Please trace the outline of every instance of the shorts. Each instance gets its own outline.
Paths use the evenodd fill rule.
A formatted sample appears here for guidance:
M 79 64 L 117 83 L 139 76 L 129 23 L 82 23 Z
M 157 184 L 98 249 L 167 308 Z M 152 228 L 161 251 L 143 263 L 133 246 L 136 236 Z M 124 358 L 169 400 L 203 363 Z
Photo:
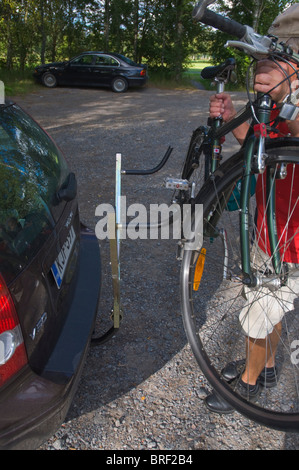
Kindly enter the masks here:
M 246 302 L 239 315 L 239 320 L 244 333 L 251 338 L 264 339 L 270 334 L 278 323 L 281 322 L 285 314 L 294 308 L 294 301 L 299 295 L 299 264 L 288 264 L 289 274 L 286 285 L 279 288 L 270 288 L 263 286 L 255 288 L 244 287 L 244 295 Z M 270 257 L 259 248 L 257 248 L 254 255 L 254 259 L 251 260 L 253 269 L 257 270 L 261 273 L 267 270 L 271 273 L 273 269 Z

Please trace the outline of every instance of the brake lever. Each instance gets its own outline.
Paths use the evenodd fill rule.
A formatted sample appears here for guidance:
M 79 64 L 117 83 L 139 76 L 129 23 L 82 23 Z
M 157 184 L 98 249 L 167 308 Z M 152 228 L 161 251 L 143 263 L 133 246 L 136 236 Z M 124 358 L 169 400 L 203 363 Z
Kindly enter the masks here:
M 227 41 L 227 42 L 224 47 L 226 48 L 231 47 L 243 50 L 246 54 L 251 56 L 258 60 L 260 60 L 268 56 L 269 56 L 269 52 L 270 52 L 268 48 L 262 47 L 257 48 L 256 46 L 245 43 L 241 41 Z
M 270 54 L 273 49 L 273 41 L 270 37 L 266 36 L 262 36 L 258 34 L 250 27 L 246 25 L 246 33 L 243 38 L 239 41 L 229 40 L 225 45 L 225 47 L 232 47 L 240 49 L 244 51 L 244 52 L 258 60 L 266 57 Z

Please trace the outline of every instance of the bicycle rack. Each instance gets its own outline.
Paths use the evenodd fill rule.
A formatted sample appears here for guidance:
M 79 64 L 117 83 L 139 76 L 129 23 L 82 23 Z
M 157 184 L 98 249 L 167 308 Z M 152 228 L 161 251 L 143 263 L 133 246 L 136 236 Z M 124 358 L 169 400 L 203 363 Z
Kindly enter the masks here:
M 140 175 L 144 176 L 153 174 L 159 171 L 164 167 L 174 149 L 169 146 L 164 156 L 158 165 L 150 169 L 145 170 L 141 169 L 126 170 L 122 169 L 122 154 L 116 153 L 115 182 L 115 211 L 108 213 L 108 233 L 110 248 L 110 258 L 113 294 L 113 302 L 112 313 L 113 325 L 108 332 L 99 337 L 93 337 L 92 342 L 96 344 L 102 344 L 112 337 L 119 329 L 123 317 L 121 303 L 121 291 L 120 246 L 121 238 L 120 234 L 123 229 L 127 228 L 128 224 L 123 225 L 121 214 L 121 183 L 122 175 Z M 165 185 L 167 189 L 187 191 L 190 187 L 189 180 L 174 178 L 166 178 Z M 155 228 L 161 228 L 166 224 L 172 224 L 175 218 L 175 214 L 171 214 L 166 220 L 162 220 L 154 224 L 138 225 L 148 229 Z M 181 239 L 178 243 L 177 259 L 181 260 L 184 247 L 184 244 Z M 227 251 L 226 234 L 221 232 L 221 236 L 224 244 L 226 256 L 227 256 Z M 225 263 L 223 274 L 225 279 L 227 276 L 227 264 Z M 191 194 L 195 191 L 192 183 L 191 188 Z
M 169 146 L 165 154 L 159 164 L 153 168 L 144 170 L 142 169 L 122 170 L 121 153 L 116 153 L 115 182 L 115 212 L 108 214 L 108 233 L 110 248 L 110 258 L 113 293 L 113 306 L 112 310 L 113 326 L 105 333 L 101 337 L 92 337 L 92 342 L 96 344 L 101 344 L 109 339 L 119 330 L 122 318 L 122 314 L 120 288 L 121 281 L 120 258 L 120 233 L 127 225 L 124 227 L 121 221 L 121 181 L 122 175 L 140 175 L 144 176 L 153 174 L 159 171 L 164 167 L 174 149 Z M 171 178 L 167 178 L 165 182 L 165 187 L 169 189 L 185 190 L 188 189 L 189 184 L 187 180 Z M 172 223 L 173 216 L 164 221 L 161 221 L 156 224 L 146 224 L 146 228 L 158 227 L 162 227 L 164 223 Z

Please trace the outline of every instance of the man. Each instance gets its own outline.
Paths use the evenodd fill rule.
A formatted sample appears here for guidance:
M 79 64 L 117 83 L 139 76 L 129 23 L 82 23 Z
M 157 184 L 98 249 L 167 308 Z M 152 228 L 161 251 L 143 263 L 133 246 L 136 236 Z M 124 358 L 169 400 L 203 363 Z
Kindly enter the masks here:
M 261 384 L 265 386 L 275 386 L 277 382 L 277 371 L 275 365 L 275 354 L 280 338 L 282 327 L 281 320 L 299 294 L 299 279 L 298 274 L 289 279 L 288 287 L 281 288 L 276 295 L 277 299 L 269 302 L 269 297 L 265 291 L 255 302 L 256 294 L 247 289 L 246 293 L 248 304 L 242 311 L 239 318 L 246 336 L 246 347 L 247 355 L 245 367 L 238 381 L 239 393 L 253 401 L 257 399 L 261 390 Z M 290 79 L 293 91 L 299 87 L 296 71 L 297 67 L 295 63 L 291 66 L 283 61 L 278 63 L 267 59 L 257 62 L 254 88 L 256 92 L 269 93 L 276 104 L 280 105 L 290 92 L 290 82 L 284 78 L 288 75 L 294 74 Z M 299 52 L 299 3 L 289 8 L 275 19 L 268 33 L 275 36 L 292 47 L 295 52 Z M 297 168 L 293 175 L 289 175 L 287 179 L 279 182 L 276 196 L 277 200 L 277 228 L 279 237 L 285 227 L 286 199 L 290 186 L 290 178 L 295 178 L 296 188 L 299 188 L 299 172 Z M 224 122 L 228 122 L 235 117 L 236 112 L 229 93 L 215 94 L 210 99 L 210 117 L 222 116 Z M 212 411 L 220 413 L 231 413 L 234 409 L 214 392 L 205 399 L 208 408 Z M 281 135 L 290 135 L 294 137 L 299 137 L 299 115 L 295 120 L 281 123 L 277 128 Z M 284 261 L 293 264 L 299 264 L 299 237 L 294 236 L 292 243 L 284 254 Z M 263 212 L 263 179 L 265 175 L 259 175 L 257 184 L 256 195 L 258 214 Z M 249 123 L 245 123 L 233 131 L 234 136 L 242 145 L 249 127 Z M 233 363 L 227 365 L 223 372 L 225 378 L 230 381 L 238 375 Z M 270 253 L 269 247 L 259 243 L 258 249 L 261 257 L 267 258 Z M 295 236 L 299 223 L 299 206 L 292 215 Z M 265 229 L 265 223 L 258 219 L 261 232 Z

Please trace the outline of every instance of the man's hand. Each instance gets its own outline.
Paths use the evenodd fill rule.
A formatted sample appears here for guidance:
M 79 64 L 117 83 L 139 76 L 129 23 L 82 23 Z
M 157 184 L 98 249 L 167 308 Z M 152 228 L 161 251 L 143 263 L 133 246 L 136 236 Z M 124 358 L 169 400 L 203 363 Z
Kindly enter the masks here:
M 220 94 L 212 95 L 210 98 L 210 118 L 216 118 L 221 116 L 224 122 L 227 122 L 233 119 L 237 114 L 235 109 L 230 95 L 226 93 L 222 93 Z M 243 143 L 249 127 L 248 123 L 244 123 L 237 128 L 232 131 L 236 139 L 241 143 Z
M 288 79 L 281 83 L 287 76 L 293 72 L 293 69 L 287 64 L 283 62 L 280 62 L 279 65 L 272 61 L 267 59 L 261 60 L 257 63 L 254 88 L 256 92 L 268 93 L 270 90 L 270 95 L 273 100 L 277 103 L 281 103 L 286 96 L 290 93 L 290 87 Z M 296 79 L 296 76 L 290 80 Z
M 221 116 L 225 122 L 227 122 L 234 118 L 236 114 L 236 112 L 231 99 L 230 95 L 226 93 L 222 93 L 218 94 L 210 96 L 210 117 L 215 118 Z

